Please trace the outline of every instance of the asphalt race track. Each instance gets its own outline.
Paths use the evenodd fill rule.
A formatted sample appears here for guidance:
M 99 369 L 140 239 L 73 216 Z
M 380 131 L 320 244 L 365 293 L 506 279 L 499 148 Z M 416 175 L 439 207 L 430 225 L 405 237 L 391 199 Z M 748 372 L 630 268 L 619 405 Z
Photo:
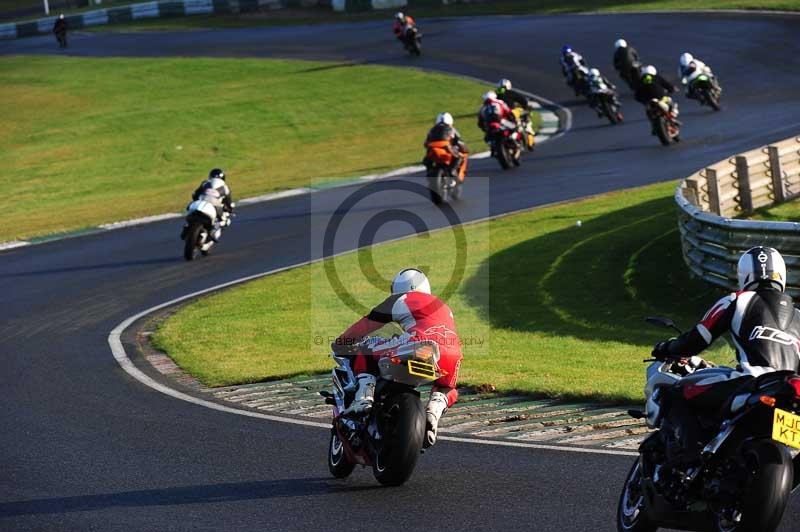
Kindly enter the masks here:
M 330 480 L 325 461 L 327 431 L 221 413 L 167 397 L 126 376 L 110 354 L 107 334 L 125 318 L 174 297 L 247 275 L 308 260 L 318 255 L 309 242 L 324 229 L 324 219 L 353 191 L 352 187 L 244 207 L 212 257 L 187 265 L 180 256 L 179 219 L 0 253 L 0 291 L 4 296 L 0 333 L 2 409 L 0 422 L 0 530 L 49 531 L 298 530 L 466 530 L 613 531 L 618 493 L 632 458 L 626 457 L 445 442 L 423 457 L 411 482 L 398 489 L 379 488 L 368 471 L 358 471 L 346 482 Z M 476 161 L 456 213 L 462 220 L 679 177 L 726 156 L 796 134 L 800 125 L 796 59 L 800 54 L 800 17 L 760 15 L 698 14 L 476 18 L 420 21 L 425 35 L 422 58 L 408 58 L 393 40 L 388 23 L 184 32 L 73 35 L 69 54 L 142 56 L 187 55 L 285 57 L 416 66 L 491 79 L 509 77 L 518 86 L 565 105 L 573 111 L 573 130 L 543 146 L 517 170 L 501 173 L 494 161 Z M 710 63 L 722 80 L 724 111 L 718 114 L 682 99 L 683 143 L 664 149 L 650 134 L 643 112 L 619 82 L 627 122 L 614 128 L 572 99 L 557 65 L 559 47 L 567 41 L 616 81 L 610 63 L 613 41 L 622 34 L 644 57 L 672 77 L 684 48 Z M 358 227 L 393 203 L 384 198 L 356 211 L 343 227 L 337 250 L 354 246 Z M 0 42 L 0 54 L 57 53 L 52 37 Z M 402 205 L 432 225 L 443 224 L 428 202 Z M 800 530 L 791 519 L 800 508 L 796 497 L 784 518 L 783 531 Z M 378 235 L 386 239 L 409 232 L 409 227 L 394 225 Z M 470 116 L 458 127 L 474 127 Z

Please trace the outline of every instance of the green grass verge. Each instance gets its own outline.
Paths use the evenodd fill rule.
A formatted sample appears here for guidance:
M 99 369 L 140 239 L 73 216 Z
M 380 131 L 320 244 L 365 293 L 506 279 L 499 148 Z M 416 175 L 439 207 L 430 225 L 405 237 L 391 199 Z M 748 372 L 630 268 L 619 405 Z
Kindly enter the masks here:
M 749 219 L 769 221 L 781 221 L 800 222 L 800 200 L 795 199 L 784 203 L 771 206 L 760 209 L 747 218 Z
M 642 317 L 655 314 L 670 315 L 685 327 L 691 326 L 718 294 L 688 276 L 682 260 L 672 195 L 675 185 L 670 183 L 614 193 L 586 200 L 544 208 L 466 227 L 467 262 L 465 279 L 450 299 L 461 337 L 476 340 L 464 347 L 461 384 L 491 383 L 503 391 L 519 391 L 555 397 L 630 401 L 641 398 L 644 381 L 643 358 L 649 355 L 652 345 L 670 332 L 648 327 Z M 365 278 L 360 266 L 367 263 L 369 251 L 356 252 L 330 261 L 285 272 L 200 300 L 185 307 L 161 325 L 155 336 L 156 345 L 170 354 L 179 365 L 211 386 L 245 383 L 329 370 L 327 341 L 359 317 L 340 302 L 326 280 L 325 266 L 335 265 L 344 283 L 361 303 L 373 304 L 384 298 L 388 279 L 400 266 L 425 265 L 435 291 L 441 291 L 452 269 L 455 240 L 447 229 L 404 242 L 374 246 L 371 251 L 376 269 Z M 210 330 L 225 331 L 223 343 L 213 350 L 195 338 L 198 324 Z M 730 364 L 733 352 L 722 342 L 711 353 L 712 360 Z
M 559 14 L 585 12 L 619 12 L 671 10 L 733 9 L 750 9 L 795 11 L 800 10 L 800 0 L 704 0 L 700 1 L 684 0 L 581 0 L 566 2 L 559 0 L 501 0 L 503 1 L 462 4 L 415 6 L 407 8 L 416 17 L 429 17 L 543 14 Z M 313 24 L 385 19 L 392 14 L 387 10 L 343 13 L 332 12 L 329 8 L 311 7 L 303 9 L 294 8 L 253 13 L 209 15 L 145 20 L 114 26 L 98 26 L 89 29 L 93 31 L 128 31 L 132 30 L 161 31 L 188 30 L 202 28 L 231 28 L 299 24 Z
M 436 114 L 448 109 L 473 149 L 481 148 L 481 135 L 473 120 L 484 85 L 445 75 L 387 67 L 312 62 L 247 59 L 94 59 L 51 57 L 0 57 L 0 101 L 8 103 L 3 108 L 5 126 L 0 131 L 0 155 L 7 173 L 14 176 L 14 200 L 8 204 L 4 217 L 15 222 L 0 225 L 0 241 L 80 229 L 101 223 L 182 210 L 192 190 L 213 166 L 226 168 L 236 198 L 378 172 L 419 162 L 423 155 L 422 142 Z

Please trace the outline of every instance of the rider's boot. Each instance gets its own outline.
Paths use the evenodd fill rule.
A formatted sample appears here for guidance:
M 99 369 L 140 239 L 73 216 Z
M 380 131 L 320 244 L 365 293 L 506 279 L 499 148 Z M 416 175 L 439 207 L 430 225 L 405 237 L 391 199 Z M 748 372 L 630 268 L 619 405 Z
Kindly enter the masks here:
M 354 398 L 350 406 L 341 413 L 344 415 L 358 415 L 365 414 L 371 411 L 374 401 L 374 395 L 376 382 L 376 378 L 373 374 L 362 373 L 357 376 L 357 387 Z
M 432 392 L 426 408 L 426 436 L 423 444 L 426 448 L 434 445 L 437 440 L 438 425 L 441 418 L 447 409 L 448 405 L 448 400 L 446 394 L 439 392 Z

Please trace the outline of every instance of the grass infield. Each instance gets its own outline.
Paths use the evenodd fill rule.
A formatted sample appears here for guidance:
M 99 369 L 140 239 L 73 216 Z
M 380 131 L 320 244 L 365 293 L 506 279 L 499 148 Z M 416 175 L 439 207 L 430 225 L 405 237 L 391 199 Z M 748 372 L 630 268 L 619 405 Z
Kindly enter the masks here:
M 719 294 L 689 278 L 682 260 L 673 198 L 674 182 L 619 192 L 576 202 L 543 208 L 465 227 L 467 254 L 465 277 L 449 300 L 465 347 L 460 382 L 465 385 L 493 384 L 502 391 L 518 391 L 560 398 L 627 401 L 641 399 L 644 380 L 643 358 L 648 356 L 653 344 L 671 333 L 645 325 L 642 317 L 655 314 L 668 315 L 688 329 Z M 359 316 L 342 304 L 326 280 L 324 262 L 281 273 L 189 304 L 161 325 L 155 336 L 156 345 L 170 354 L 179 365 L 211 386 L 259 381 L 324 371 L 331 367 L 327 342 Z M 412 242 L 381 244 L 370 249 L 375 268 L 365 277 L 360 266 L 368 263 L 367 251 L 351 253 L 332 260 L 344 284 L 363 304 L 375 304 L 386 296 L 387 279 L 401 266 L 425 265 L 435 292 L 441 292 L 452 268 L 455 241 L 450 230 L 414 237 Z M 225 331 L 226 342 L 217 351 L 209 351 L 195 339 L 198 322 L 213 330 Z M 732 363 L 733 353 L 723 341 L 709 355 L 715 362 Z
M 486 86 L 463 79 L 411 69 L 316 62 L 246 59 L 96 59 L 24 56 L 0 58 L 0 93 L 5 123 L 0 132 L 0 155 L 6 171 L 14 177 L 14 201 L 8 204 L 5 217 L 13 222 L 0 226 L 0 242 L 89 227 L 104 223 L 181 210 L 195 187 L 213 166 L 226 169 L 236 198 L 373 173 L 418 163 L 423 155 L 422 142 L 436 114 L 446 110 L 456 116 L 456 124 L 473 150 L 482 148 L 481 135 L 473 120 Z

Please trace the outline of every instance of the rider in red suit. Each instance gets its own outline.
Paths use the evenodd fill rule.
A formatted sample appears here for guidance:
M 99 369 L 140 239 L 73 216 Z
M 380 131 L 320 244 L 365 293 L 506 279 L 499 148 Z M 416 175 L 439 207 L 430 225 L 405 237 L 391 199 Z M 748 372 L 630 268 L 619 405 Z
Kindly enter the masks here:
M 377 362 L 387 350 L 409 342 L 424 340 L 431 340 L 438 344 L 440 353 L 439 366 L 443 374 L 434 384 L 426 410 L 426 447 L 435 444 L 439 420 L 446 410 L 457 401 L 458 395 L 456 387 L 462 354 L 452 312 L 446 304 L 431 293 L 428 278 L 419 270 L 410 267 L 397 274 L 392 283 L 392 294 L 368 314 L 349 327 L 334 343 L 333 350 L 340 353 L 348 351 L 370 334 L 391 322 L 397 322 L 406 333 L 390 340 L 377 340 L 371 344 L 372 350 L 366 354 L 359 352 L 354 356 L 352 370 L 357 375 L 358 387 L 353 402 L 346 412 L 360 414 L 369 411 L 373 404 L 376 379 L 378 372 Z
M 488 135 L 493 128 L 499 129 L 503 120 L 507 120 L 516 126 L 517 120 L 512 110 L 503 100 L 499 99 L 494 91 L 489 91 L 483 95 L 484 102 L 478 114 L 478 127 Z
M 393 30 L 398 40 L 405 43 L 405 36 L 408 29 L 415 26 L 415 21 L 412 17 L 401 12 L 395 13 L 395 19 L 393 25 Z

